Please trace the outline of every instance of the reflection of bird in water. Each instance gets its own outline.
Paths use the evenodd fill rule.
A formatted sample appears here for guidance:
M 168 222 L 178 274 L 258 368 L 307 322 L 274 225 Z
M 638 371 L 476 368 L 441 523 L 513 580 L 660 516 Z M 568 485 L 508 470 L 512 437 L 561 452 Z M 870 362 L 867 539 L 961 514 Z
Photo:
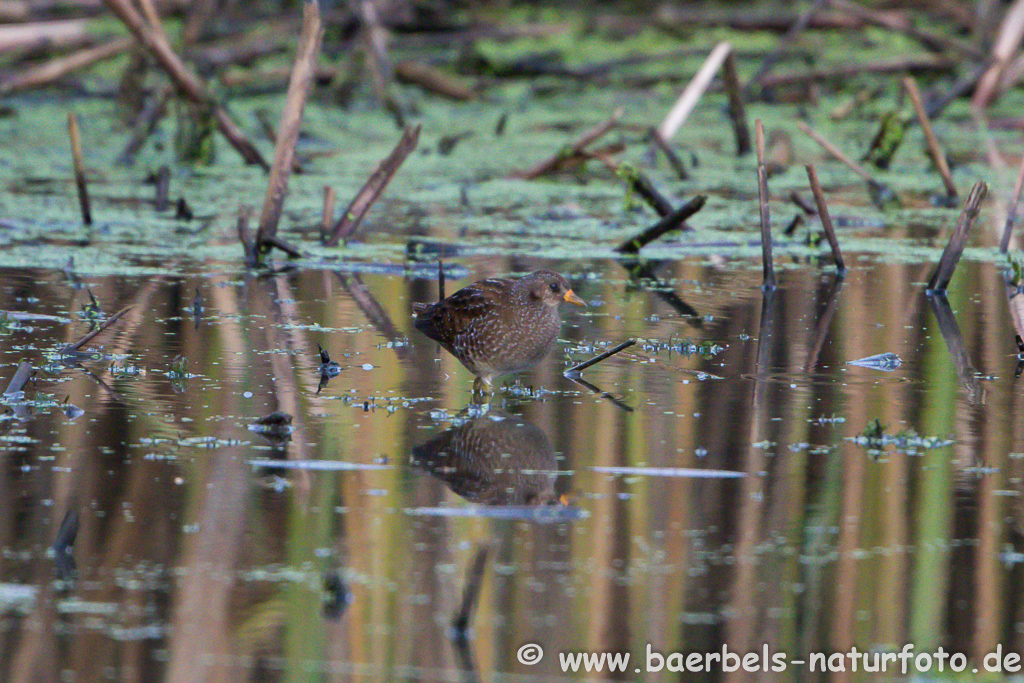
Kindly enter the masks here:
M 411 462 L 444 482 L 452 491 L 472 502 L 490 505 L 539 505 L 559 502 L 554 487 L 558 467 L 552 445 L 542 430 L 521 418 L 492 412 L 488 415 L 464 422 L 412 450 Z
M 564 277 L 554 272 L 542 270 L 517 279 L 485 279 L 472 284 L 434 304 L 415 304 L 415 327 L 429 337 L 437 341 L 477 377 L 474 387 L 479 391 L 496 377 L 530 368 L 538 363 L 554 346 L 561 324 L 558 308 L 563 301 L 577 305 L 587 305 L 572 290 Z

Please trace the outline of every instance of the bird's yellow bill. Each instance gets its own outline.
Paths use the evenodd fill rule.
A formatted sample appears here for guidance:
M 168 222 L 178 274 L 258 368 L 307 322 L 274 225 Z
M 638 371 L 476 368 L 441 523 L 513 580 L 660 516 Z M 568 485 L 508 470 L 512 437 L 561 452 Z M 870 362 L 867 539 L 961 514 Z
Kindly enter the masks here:
M 586 307 L 587 305 L 585 301 L 577 295 L 571 290 L 566 291 L 563 297 L 564 301 L 575 305 L 582 306 Z

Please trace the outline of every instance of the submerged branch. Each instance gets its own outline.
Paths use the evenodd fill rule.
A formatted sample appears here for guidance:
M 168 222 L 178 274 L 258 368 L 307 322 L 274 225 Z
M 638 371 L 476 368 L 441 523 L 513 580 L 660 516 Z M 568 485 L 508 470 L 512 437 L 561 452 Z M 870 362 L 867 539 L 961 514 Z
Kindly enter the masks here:
M 571 376 L 578 375 L 581 371 L 607 359 L 636 344 L 637 339 L 630 339 L 586 361 L 580 363 L 564 371 L 562 375 Z
M 64 346 L 60 351 L 64 356 L 81 349 L 96 337 L 119 320 L 125 314 L 133 307 L 128 305 L 110 317 L 94 330 L 76 342 Z

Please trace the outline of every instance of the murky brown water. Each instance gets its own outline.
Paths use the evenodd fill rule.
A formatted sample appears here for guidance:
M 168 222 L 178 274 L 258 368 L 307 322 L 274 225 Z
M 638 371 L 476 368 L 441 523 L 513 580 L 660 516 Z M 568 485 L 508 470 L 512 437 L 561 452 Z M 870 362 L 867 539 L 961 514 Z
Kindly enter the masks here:
M 73 321 L 26 320 L 4 333 L 0 356 L 4 387 L 22 358 L 40 368 L 26 392 L 36 407 L 9 405 L 0 444 L 0 679 L 7 681 L 394 680 L 441 681 L 577 678 L 559 667 L 559 652 L 631 652 L 627 673 L 596 676 L 667 681 L 681 674 L 647 672 L 646 647 L 662 652 L 771 652 L 806 661 L 813 652 L 944 650 L 964 653 L 973 669 L 994 649 L 1024 651 L 1024 602 L 1017 592 L 1023 557 L 1021 391 L 1011 320 L 1000 274 L 993 266 L 964 262 L 954 282 L 949 313 L 935 312 L 922 292 L 929 265 L 886 265 L 852 253 L 856 266 L 828 308 L 832 276 L 805 267 L 783 271 L 779 292 L 763 302 L 756 263 L 683 261 L 658 271 L 701 318 L 681 316 L 665 297 L 629 286 L 625 271 L 614 263 L 466 260 L 472 278 L 542 266 L 565 271 L 592 308 L 565 312 L 564 340 L 542 366 L 496 391 L 487 414 L 466 415 L 472 376 L 411 327 L 411 302 L 436 297 L 433 280 L 312 270 L 253 278 L 227 263 L 181 277 L 85 279 L 107 313 L 132 304 L 131 312 L 94 345 L 107 355 L 68 369 L 43 357 L 88 331 L 78 312 L 89 299 L 59 272 L 4 271 L 0 278 L 2 309 L 56 316 Z M 582 373 L 597 392 L 561 377 L 567 365 L 632 336 L 641 343 Z M 271 439 L 248 426 L 274 410 L 293 415 L 290 439 Z M 783 672 L 691 674 L 704 678 L 821 679 L 794 662 Z M 67 515 L 77 515 L 74 582 L 64 551 L 52 549 Z M 904 361 L 891 373 L 845 363 L 888 351 Z M 317 343 L 326 348 L 341 370 L 319 393 Z M 516 660 L 526 643 L 541 644 L 546 656 L 532 667 Z M 853 442 L 877 417 L 886 435 L 863 445 Z M 187 378 L 170 372 L 178 354 L 187 359 Z M 467 640 L 457 638 L 459 615 L 468 616 Z M 197 322 L 192 301 L 198 287 L 204 308 Z M 64 399 L 85 412 L 71 420 Z

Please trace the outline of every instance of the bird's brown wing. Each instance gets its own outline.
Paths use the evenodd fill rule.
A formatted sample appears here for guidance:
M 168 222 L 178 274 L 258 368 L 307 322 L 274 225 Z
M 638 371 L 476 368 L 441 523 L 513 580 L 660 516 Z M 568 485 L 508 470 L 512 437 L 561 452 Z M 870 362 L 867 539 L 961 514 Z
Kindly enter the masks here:
M 489 279 L 480 281 L 458 291 L 442 301 L 426 306 L 419 310 L 414 325 L 429 337 L 443 343 L 450 343 L 470 330 L 475 321 L 487 315 L 495 306 L 495 297 L 508 288 L 509 280 Z

